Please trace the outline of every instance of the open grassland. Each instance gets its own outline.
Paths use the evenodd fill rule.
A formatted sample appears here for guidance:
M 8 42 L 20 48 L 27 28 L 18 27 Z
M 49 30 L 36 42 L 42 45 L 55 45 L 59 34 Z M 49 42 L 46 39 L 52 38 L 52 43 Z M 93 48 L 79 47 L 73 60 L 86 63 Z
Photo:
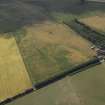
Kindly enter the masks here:
M 6 105 L 105 105 L 105 91 L 104 93 L 105 87 L 105 64 L 104 64 L 94 67 L 90 68 L 86 71 L 82 72 L 81 73 L 71 77 L 68 76 L 68 77 L 53 84 L 36 92 L 24 97 Z
M 16 95 L 17 94 L 22 92 L 27 89 L 31 87 L 31 82 L 29 78 L 28 74 L 25 67 L 19 52 L 15 39 L 12 37 L 8 39 L 9 38 L 0 37 L 0 101 L 5 99 Z M 8 36 L 6 33 L 4 36 Z
M 28 27 L 24 27 L 23 29 L 13 33 L 16 38 L 18 46 L 20 50 L 22 56 L 24 60 L 26 67 L 27 68 L 31 78 L 34 83 L 37 82 L 41 81 L 41 80 L 49 78 L 49 77 L 54 75 L 57 73 L 66 69 L 68 69 L 74 66 L 84 62 L 88 60 L 94 56 L 95 54 L 90 48 L 92 44 L 88 41 L 84 39 L 81 37 L 71 29 L 65 25 L 52 22 L 43 22 L 45 23 L 33 25 Z

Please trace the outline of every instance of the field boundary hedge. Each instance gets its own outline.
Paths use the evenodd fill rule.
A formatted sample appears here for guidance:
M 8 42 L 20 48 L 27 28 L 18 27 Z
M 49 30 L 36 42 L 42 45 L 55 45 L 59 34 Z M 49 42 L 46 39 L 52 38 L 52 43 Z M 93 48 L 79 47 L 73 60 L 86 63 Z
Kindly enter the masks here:
M 65 71 L 54 76 L 49 78 L 49 79 L 42 81 L 34 85 L 33 86 L 32 88 L 28 89 L 23 92 L 18 94 L 15 96 L 8 98 L 5 100 L 1 102 L 0 101 L 0 105 L 4 105 L 13 101 L 24 96 L 29 94 L 35 91 L 45 87 L 55 82 L 57 82 L 57 81 L 62 79 L 66 77 L 67 76 L 72 76 L 78 73 L 82 72 L 86 70 L 88 70 L 88 68 L 101 64 L 100 60 L 98 59 L 100 58 L 94 57 L 95 58 L 91 59 L 88 61 L 82 64 L 78 65 L 77 66 Z
M 86 28 L 97 34 L 102 35 L 100 36 L 105 36 L 105 34 L 103 34 L 99 32 L 98 31 L 93 29 L 84 23 L 80 21 L 77 19 L 75 19 L 75 22 L 79 24 L 84 26 Z
M 72 76 L 83 71 L 87 70 L 89 68 L 98 64 L 100 64 L 100 62 L 99 58 L 95 57 L 94 58 L 82 64 L 76 66 L 70 69 L 66 70 L 65 71 L 54 76 L 49 78 L 49 79 L 42 81 L 34 85 L 34 86 L 37 90 L 47 86 L 55 82 L 64 78 L 69 75 L 70 76 Z
M 69 23 L 65 22 L 63 23 L 74 30 L 78 33 L 79 33 L 79 35 L 93 43 L 95 45 L 99 47 L 103 47 L 105 44 L 105 34 L 97 31 L 98 30 L 95 30 L 85 24 L 81 22 L 77 19 L 75 19 Z

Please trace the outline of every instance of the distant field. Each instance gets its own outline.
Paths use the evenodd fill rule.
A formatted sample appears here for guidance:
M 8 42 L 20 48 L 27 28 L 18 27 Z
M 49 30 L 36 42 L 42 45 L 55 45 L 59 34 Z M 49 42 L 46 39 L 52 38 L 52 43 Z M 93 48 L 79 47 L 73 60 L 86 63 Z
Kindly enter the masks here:
M 95 54 L 90 48 L 92 44 L 88 41 L 81 37 L 71 29 L 65 25 L 52 22 L 43 22 L 45 23 L 33 25 L 28 27 L 24 27 L 20 32 L 20 30 L 14 33 L 15 36 L 17 41 L 18 46 L 20 50 L 21 54 L 23 58 L 27 69 L 30 75 L 32 81 L 35 83 L 48 78 L 51 76 L 52 76 L 57 73 L 61 72 L 66 69 L 68 69 L 74 66 L 84 62 L 88 60 L 94 56 Z
M 105 16 L 103 15 L 99 15 L 101 16 L 91 16 L 87 18 L 81 19 L 80 20 L 80 21 L 93 29 L 97 31 L 105 33 Z
M 103 65 L 99 65 L 95 67 L 93 67 L 91 68 L 86 71 L 82 72 L 81 73 L 71 77 L 68 76 L 68 77 L 47 87 L 40 90 L 36 92 L 24 97 L 6 105 L 43 105 L 41 104 L 46 105 L 105 105 L 105 91 L 104 93 L 105 87 L 105 64 L 101 64 Z
M 100 13 L 101 14 L 99 14 L 95 16 L 90 16 L 86 18 L 87 17 L 83 18 L 77 20 L 85 25 L 81 25 L 77 24 L 74 26 L 76 30 L 78 30 L 79 33 L 83 36 L 90 40 L 95 44 L 99 46 L 104 46 L 105 42 L 105 25 L 104 20 L 105 22 L 105 16 L 104 15 Z M 88 29 L 84 26 L 88 26 L 89 28 Z
M 71 80 L 78 94 L 78 96 L 80 96 L 82 102 L 83 100 L 83 105 L 105 105 L 105 91 L 104 93 L 105 85 L 105 63 L 104 63 L 100 65 L 99 65 L 89 69 L 90 70 L 81 73 L 78 75 L 74 75 L 76 76 L 72 77 L 72 80 Z
M 18 94 L 31 87 L 31 82 L 30 80 L 27 72 L 21 57 L 15 40 L 14 37 L 11 36 L 11 38 L 5 37 L 0 37 L 0 101 L 5 99 L 16 95 L 17 94 Z M 1 34 L 4 36 L 8 36 L 8 34 Z
M 8 1 L 4 0 L 0 0 L 0 33 L 7 32 L 15 31 L 15 30 L 19 29 L 25 25 L 28 25 L 33 23 L 37 23 L 41 21 L 43 21 L 47 19 L 48 21 L 47 11 L 44 10 L 46 9 L 39 5 L 34 5 L 34 6 L 29 4 L 23 3 L 22 0 L 10 0 Z

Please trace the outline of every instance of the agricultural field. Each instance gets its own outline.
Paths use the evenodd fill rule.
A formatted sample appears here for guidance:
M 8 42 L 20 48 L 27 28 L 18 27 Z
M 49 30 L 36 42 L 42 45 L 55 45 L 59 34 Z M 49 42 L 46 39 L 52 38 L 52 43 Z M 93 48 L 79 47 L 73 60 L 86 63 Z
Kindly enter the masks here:
M 105 85 L 105 75 L 104 77 L 105 71 L 105 63 L 101 64 L 103 65 L 98 65 L 95 67 L 90 68 L 87 70 L 76 75 L 71 77 L 69 76 L 66 78 L 49 86 L 29 95 L 15 101 L 6 105 L 30 105 L 28 104 L 35 105 L 54 105 L 104 105 L 105 103 L 105 91 L 104 93 Z
M 91 40 L 86 40 L 90 38 L 95 40 L 96 45 L 104 44 L 105 40 L 105 36 L 101 36 L 95 33 L 91 33 L 90 31 L 85 29 L 81 26 L 74 23 L 74 19 L 80 19 L 80 21 L 87 22 L 84 24 L 88 24 L 88 26 L 104 34 L 104 23 L 105 3 L 99 2 L 90 2 L 92 1 L 86 2 L 83 6 L 79 0 L 7 0 L 0 0 L 0 101 L 14 96 L 28 89 L 33 85 L 55 75 L 85 62 L 96 56 L 96 52 L 91 49 L 91 47 L 93 44 Z M 24 97 L 7 105 L 69 105 L 105 105 L 105 95 L 104 91 L 105 85 L 104 80 L 105 82 L 105 64 L 103 64 L 96 66 L 76 75 L 72 77 L 68 76 L 68 77 L 45 88 L 44 88 Z M 63 23 L 65 22 L 71 25 L 69 27 Z M 76 28 L 72 28 L 72 24 L 76 26 Z M 83 36 L 87 36 L 87 39 L 83 37 Z
M 95 56 L 95 52 L 91 50 L 92 43 L 91 43 L 78 35 L 78 34 L 68 27 L 66 25 L 53 22 L 49 21 L 47 21 L 40 24 L 36 24 L 28 27 L 24 27 L 24 28 L 16 32 L 12 33 L 15 37 L 16 39 L 16 41 L 20 50 L 20 52 L 23 58 L 24 62 L 29 74 L 31 79 L 33 83 L 36 83 L 49 78 L 51 76 L 53 76 L 58 73 L 71 68 L 88 60 Z
M 93 43 L 98 46 L 104 46 L 105 42 L 105 34 L 104 27 L 105 29 L 104 21 L 105 19 L 103 18 L 105 18 L 103 14 L 101 13 L 96 15 L 83 18 L 78 18 L 78 20 L 77 18 L 78 22 L 74 22 L 71 26 L 73 27 L 73 29 L 80 33 L 80 35 L 89 40 Z
M 105 33 L 105 22 L 104 24 L 105 20 L 105 16 L 103 14 L 96 16 L 92 16 L 78 20 L 88 26 L 94 30 L 95 30 L 101 33 Z
M 0 37 L 0 101 L 1 101 L 9 97 L 15 96 L 16 95 L 31 87 L 32 85 L 27 72 L 24 64 L 18 49 L 18 47 L 14 38 L 14 37 L 11 36 L 10 40 L 7 36 L 8 36 L 8 34 L 4 34 L 5 38 L 4 37 Z

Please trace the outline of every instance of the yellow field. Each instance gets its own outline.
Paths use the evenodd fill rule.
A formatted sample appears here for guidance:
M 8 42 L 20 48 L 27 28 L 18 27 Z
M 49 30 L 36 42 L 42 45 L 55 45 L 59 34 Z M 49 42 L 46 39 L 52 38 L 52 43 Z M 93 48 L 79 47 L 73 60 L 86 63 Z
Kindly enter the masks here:
M 13 37 L 9 38 L 7 38 L 3 37 L 3 34 L 1 38 L 0 36 L 0 101 L 13 96 L 25 90 L 26 89 L 31 87 L 31 83 L 27 73 L 23 62 L 19 53 L 19 51 L 17 47 L 17 45 L 14 38 Z
M 97 30 L 100 31 L 105 32 L 105 15 L 101 15 L 97 16 L 94 16 L 82 19 L 80 19 L 80 21 L 92 28 Z

